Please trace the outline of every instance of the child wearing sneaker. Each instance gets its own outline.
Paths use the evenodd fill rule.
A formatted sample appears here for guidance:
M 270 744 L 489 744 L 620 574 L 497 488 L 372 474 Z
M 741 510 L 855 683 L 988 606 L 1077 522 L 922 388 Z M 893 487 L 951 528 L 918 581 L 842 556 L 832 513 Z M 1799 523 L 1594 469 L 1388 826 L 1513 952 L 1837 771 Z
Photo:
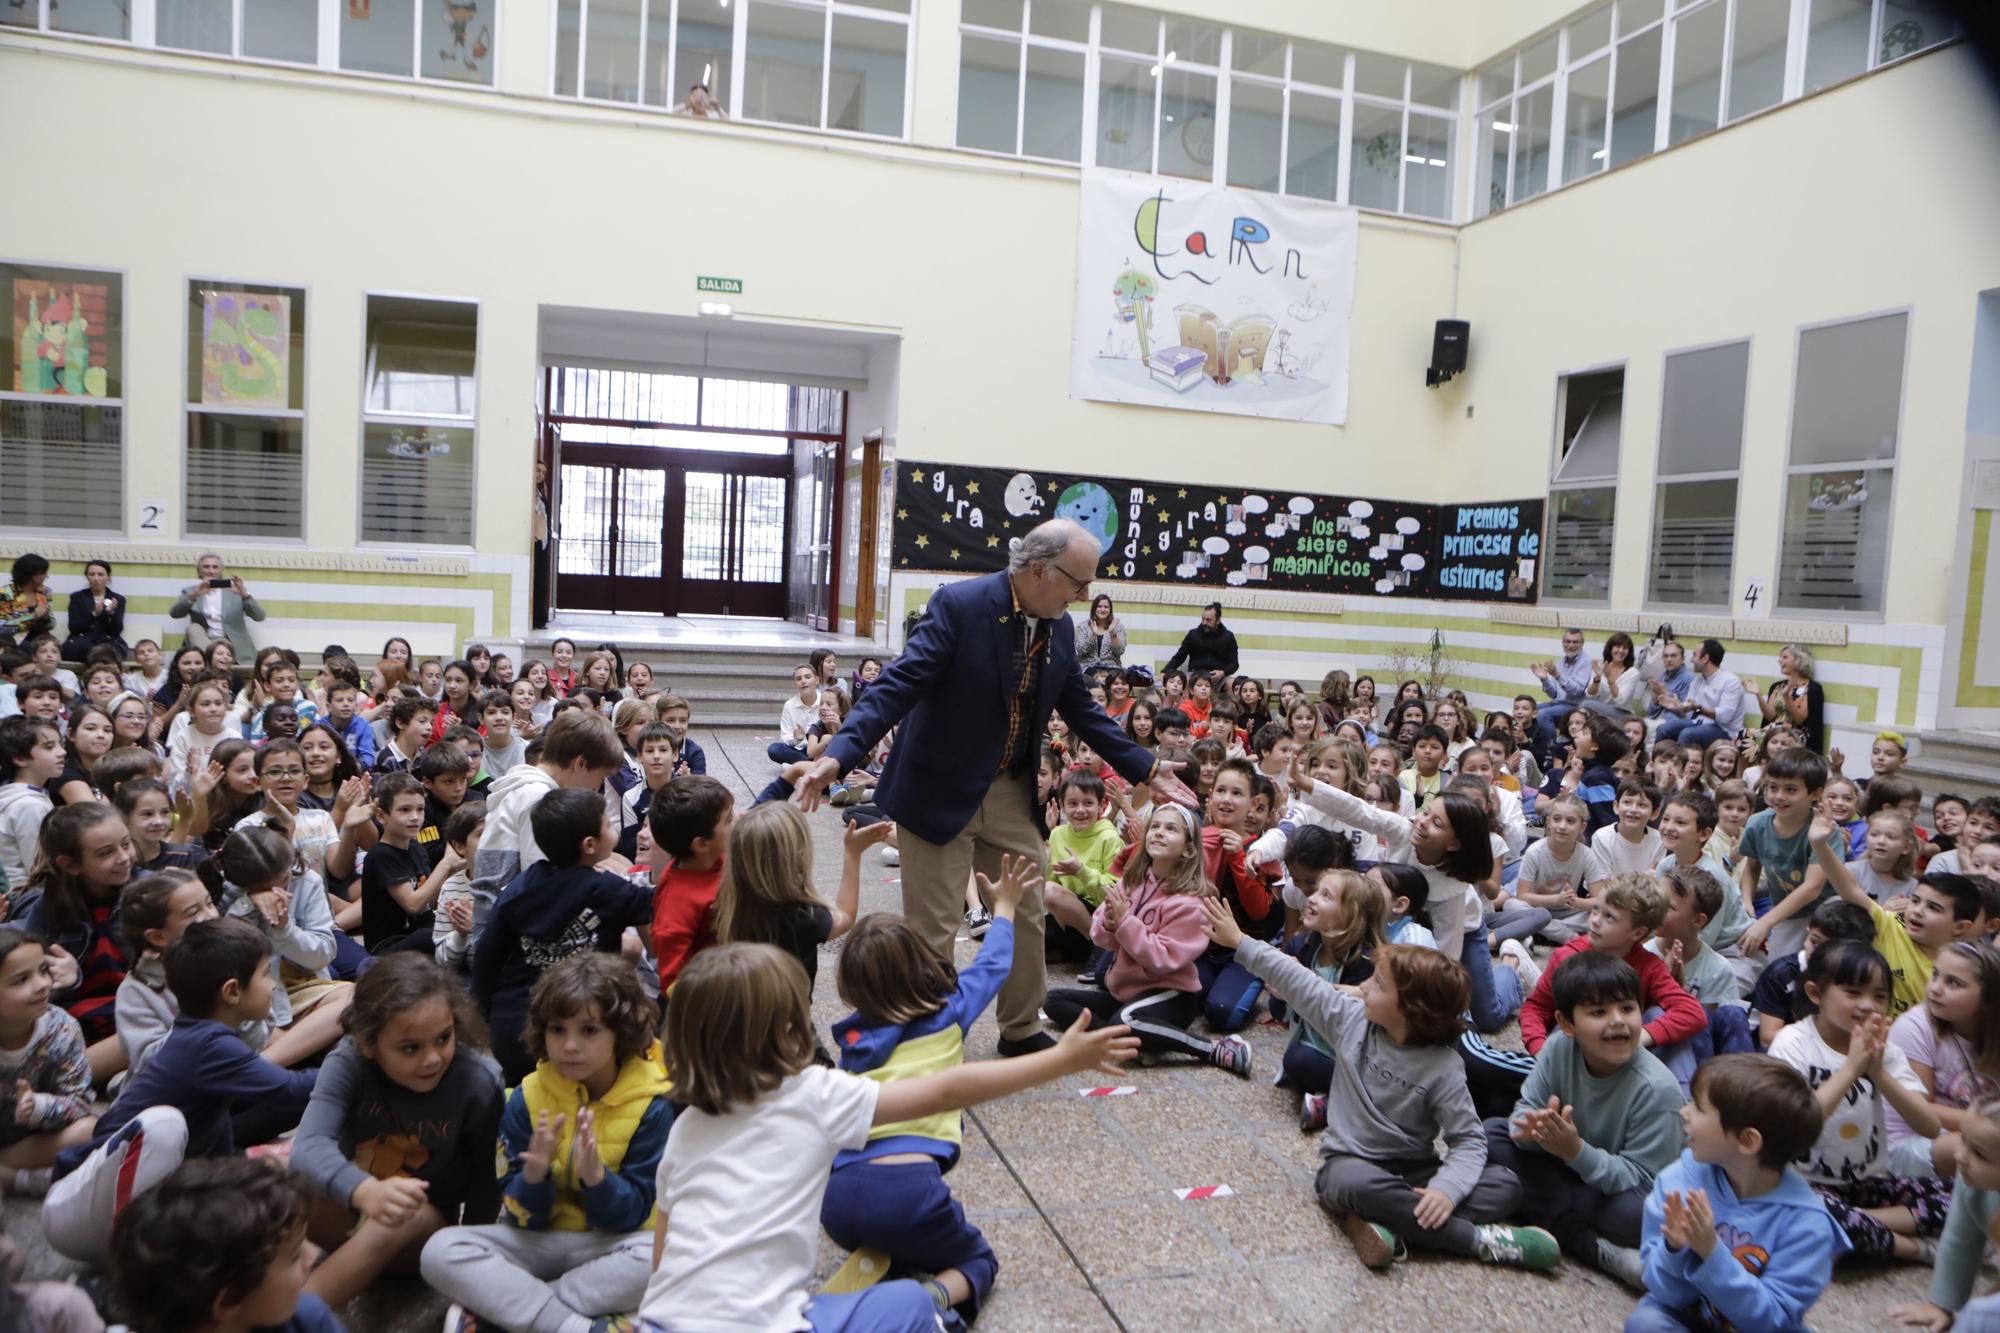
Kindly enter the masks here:
M 1301 908 L 1302 932 L 1288 944 L 1287 953 L 1329 985 L 1357 986 L 1373 972 L 1372 954 L 1386 942 L 1387 895 L 1379 885 L 1354 870 L 1329 870 L 1322 873 Z M 1327 1092 L 1333 1076 L 1334 1053 L 1330 1041 L 1296 1010 L 1289 1011 L 1289 1041 L 1284 1053 L 1280 1083 L 1302 1092 L 1300 1119 L 1302 1131 L 1316 1132 L 1326 1127 Z
M 1805 1079 L 1775 1058 L 1735 1053 L 1716 1057 L 1697 1071 L 1690 1101 L 1680 1110 L 1689 1146 L 1656 1178 L 1645 1205 L 1642 1248 L 1645 1296 L 1624 1325 L 1626 1333 L 1743 1329 L 1785 1333 L 1806 1329 L 1805 1316 L 1830 1283 L 1833 1264 L 1849 1245 L 1814 1191 L 1790 1163 L 1811 1148 L 1820 1135 L 1824 1115 Z
M 1064 1030 L 1086 1010 L 1097 1024 L 1127 1024 L 1140 1039 L 1142 1052 L 1193 1055 L 1247 1079 L 1252 1051 L 1245 1039 L 1231 1034 L 1211 1043 L 1189 1033 L 1186 1026 L 1202 1013 L 1203 996 L 1197 963 L 1211 940 L 1203 925 L 1203 903 L 1214 899 L 1214 890 L 1204 876 L 1201 842 L 1193 812 L 1174 804 L 1157 804 L 1118 881 L 1106 887 L 1104 903 L 1092 917 L 1091 938 L 1115 956 L 1104 978 L 1104 991 L 1060 987 L 1049 992 L 1043 1007 L 1053 1025 Z
M 1387 1266 L 1410 1244 L 1496 1263 L 1546 1270 L 1560 1262 L 1556 1239 L 1541 1228 L 1498 1225 L 1520 1203 L 1521 1185 L 1511 1172 L 1488 1164 L 1486 1144 L 1454 1046 L 1470 999 L 1470 982 L 1462 966 L 1433 949 L 1387 944 L 1375 950 L 1373 971 L 1354 994 L 1328 983 L 1278 949 L 1245 936 L 1225 905 L 1204 900 L 1207 933 L 1327 1039 L 1333 1060 L 1316 1193 L 1322 1208 L 1339 1220 L 1362 1262 L 1373 1269 Z M 1432 1146 L 1442 1136 L 1447 1154 L 1440 1162 Z
M 421 1267 L 425 1280 L 456 1303 L 444 1327 L 469 1333 L 483 1320 L 540 1333 L 598 1333 L 630 1327 L 623 1317 L 637 1309 L 649 1276 L 656 1173 L 676 1113 L 654 1035 L 659 1015 L 630 964 L 613 954 L 584 951 L 551 966 L 536 980 L 529 1006 L 524 1043 L 538 1063 L 509 1095 L 500 1122 L 502 1220 L 492 1225 L 448 1226 L 432 1234 L 422 1247 Z
M 958 1162 L 963 1140 L 962 1116 L 946 1115 L 871 1127 L 865 1148 L 837 1153 L 821 1207 L 821 1223 L 833 1241 L 854 1253 L 823 1289 L 835 1294 L 862 1289 L 888 1274 L 925 1273 L 936 1304 L 969 1325 L 991 1292 L 999 1263 L 980 1229 L 970 1223 L 942 1176 Z M 964 1035 L 995 998 L 1012 965 L 1015 915 L 1021 896 L 1038 878 L 1030 858 L 1002 857 L 1000 879 L 977 878 L 992 901 L 993 919 L 975 960 L 961 972 L 936 952 L 899 915 L 877 914 L 861 919 L 844 944 L 839 960 L 838 994 L 856 1010 L 832 1027 L 841 1070 L 888 1084 L 963 1063 Z
M 1559 1030 L 1545 1043 L 1511 1117 L 1486 1121 L 1489 1163 L 1511 1170 L 1522 1184 L 1521 1220 L 1547 1228 L 1571 1258 L 1639 1286 L 1642 1213 L 1653 1179 L 1679 1156 L 1683 1142 L 1678 1084 L 1666 1067 L 1640 1044 L 1640 988 L 1637 973 L 1621 959 L 1586 953 L 1567 964 L 1552 985 Z

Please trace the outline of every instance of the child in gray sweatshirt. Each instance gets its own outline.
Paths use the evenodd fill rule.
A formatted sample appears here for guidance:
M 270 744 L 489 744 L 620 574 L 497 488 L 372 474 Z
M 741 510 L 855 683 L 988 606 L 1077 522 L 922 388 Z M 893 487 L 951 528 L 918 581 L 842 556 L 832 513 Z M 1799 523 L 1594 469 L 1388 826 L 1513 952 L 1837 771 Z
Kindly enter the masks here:
M 1486 1144 L 1455 1046 L 1471 987 L 1462 965 L 1421 946 L 1383 945 L 1374 953 L 1375 971 L 1355 992 L 1328 983 L 1276 948 L 1244 936 L 1226 907 L 1204 901 L 1210 935 L 1327 1041 L 1334 1063 L 1316 1192 L 1322 1207 L 1338 1219 L 1364 1265 L 1380 1268 L 1403 1256 L 1407 1244 L 1519 1267 L 1549 1269 L 1560 1261 L 1555 1237 L 1540 1228 L 1499 1225 L 1520 1203 L 1521 1187 L 1512 1172 L 1488 1164 Z M 1448 1150 L 1439 1161 L 1433 1144 L 1442 1135 Z

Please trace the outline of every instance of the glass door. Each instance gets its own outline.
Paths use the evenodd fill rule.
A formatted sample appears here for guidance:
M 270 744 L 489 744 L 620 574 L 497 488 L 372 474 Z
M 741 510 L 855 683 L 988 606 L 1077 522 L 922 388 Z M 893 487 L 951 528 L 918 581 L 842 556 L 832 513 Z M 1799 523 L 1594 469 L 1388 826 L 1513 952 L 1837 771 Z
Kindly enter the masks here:
M 780 617 L 785 613 L 786 515 L 788 480 L 785 476 L 737 471 L 688 470 L 682 475 L 677 611 L 688 613 Z
M 558 604 L 570 609 L 664 613 L 670 610 L 664 558 L 669 468 L 567 461 L 560 467 L 556 579 Z

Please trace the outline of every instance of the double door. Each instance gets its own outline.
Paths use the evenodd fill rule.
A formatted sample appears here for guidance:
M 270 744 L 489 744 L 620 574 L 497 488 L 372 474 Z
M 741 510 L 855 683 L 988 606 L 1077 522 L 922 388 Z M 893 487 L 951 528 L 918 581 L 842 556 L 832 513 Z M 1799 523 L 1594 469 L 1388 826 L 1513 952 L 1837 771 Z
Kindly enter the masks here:
M 789 458 L 573 442 L 560 448 L 555 602 L 562 609 L 783 617 L 787 610 L 788 513 L 791 483 Z

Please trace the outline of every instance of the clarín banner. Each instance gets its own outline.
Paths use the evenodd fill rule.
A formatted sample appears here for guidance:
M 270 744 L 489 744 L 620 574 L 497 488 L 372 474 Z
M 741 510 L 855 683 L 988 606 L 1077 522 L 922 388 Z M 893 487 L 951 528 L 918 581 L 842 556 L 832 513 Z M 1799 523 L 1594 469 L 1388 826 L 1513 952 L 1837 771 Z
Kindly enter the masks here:
M 1079 204 L 1078 283 L 1072 350 L 1071 398 L 1340 425 L 1347 417 L 1349 338 L 1358 230 L 1355 210 L 1328 204 L 1161 177 L 1097 170 L 1084 172 Z
M 1072 518 L 1095 536 L 1104 552 L 1098 573 L 1105 579 L 1526 604 L 1535 603 L 1545 500 L 1541 498 L 1459 505 L 1357 498 L 1284 491 L 1244 491 L 1206 486 L 901 460 L 898 464 L 892 558 L 895 570 L 985 573 L 1004 567 L 1012 543 L 1048 517 Z

